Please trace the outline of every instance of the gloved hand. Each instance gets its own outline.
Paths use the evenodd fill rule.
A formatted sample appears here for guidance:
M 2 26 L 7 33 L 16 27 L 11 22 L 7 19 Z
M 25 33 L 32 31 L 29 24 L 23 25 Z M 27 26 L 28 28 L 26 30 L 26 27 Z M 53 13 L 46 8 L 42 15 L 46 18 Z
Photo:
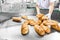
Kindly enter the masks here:
M 51 20 L 51 13 L 49 13 L 44 16 L 46 16 L 50 19 L 48 20 Z
M 51 13 L 49 13 L 44 16 L 46 16 L 50 19 L 48 20 L 51 20 Z M 48 25 L 49 28 L 51 28 L 51 25 Z

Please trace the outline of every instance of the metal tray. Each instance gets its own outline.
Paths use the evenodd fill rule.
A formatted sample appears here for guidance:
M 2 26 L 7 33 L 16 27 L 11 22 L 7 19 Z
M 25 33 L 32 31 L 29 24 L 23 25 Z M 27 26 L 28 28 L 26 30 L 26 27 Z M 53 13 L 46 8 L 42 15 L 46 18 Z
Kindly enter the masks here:
M 49 34 L 44 35 L 43 37 L 38 35 L 37 34 L 35 31 L 33 26 L 29 26 L 29 33 L 26 35 L 25 36 L 21 35 L 21 24 L 20 23 L 16 24 L 15 24 L 10 20 L 4 23 L 7 24 L 5 23 L 9 24 L 4 27 L 6 28 L 1 28 L 0 31 L 0 39 L 7 40 L 60 40 L 60 32 L 58 32 L 52 29 L 52 32 Z M 29 18 L 33 17 L 31 18 L 36 20 L 36 17 L 34 17 L 30 16 Z M 22 23 L 23 23 L 23 22 L 22 21 Z M 14 25 L 11 25 L 12 24 Z

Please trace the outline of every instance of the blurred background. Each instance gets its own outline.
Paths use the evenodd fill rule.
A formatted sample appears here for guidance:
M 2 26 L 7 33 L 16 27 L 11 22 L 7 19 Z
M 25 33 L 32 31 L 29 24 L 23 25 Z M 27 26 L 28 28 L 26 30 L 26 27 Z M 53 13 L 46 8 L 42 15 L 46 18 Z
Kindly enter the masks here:
M 0 0 L 0 22 L 3 20 L 8 19 L 14 16 L 19 16 L 24 15 L 31 16 L 34 15 L 32 16 L 36 15 L 36 11 L 35 8 L 37 0 L 12 0 L 14 1 L 10 0 Z M 59 7 L 60 3 L 60 0 L 56 0 L 55 2 L 55 6 L 52 19 L 59 20 L 60 19 L 59 15 L 60 16 L 60 14 L 58 13 L 60 13 L 59 9 L 60 11 L 60 5 Z M 45 10 L 49 11 L 47 10 L 49 9 L 40 9 L 45 11 L 42 12 L 47 12 Z M 55 18 L 55 16 L 56 16 L 56 17 Z
M 26 9 L 28 7 L 35 7 L 37 0 L 12 0 L 14 1 L 10 0 L 0 0 L 0 11 L 5 12 L 20 12 L 22 8 L 23 10 L 25 8 Z M 60 4 L 59 0 L 56 0 L 55 4 L 55 8 L 59 8 L 59 4 Z
M 17 23 L 12 21 L 11 18 L 15 16 L 19 16 L 26 15 L 30 17 L 31 18 L 37 19 L 36 18 L 35 14 L 36 16 L 36 9 L 35 8 L 37 0 L 0 0 L 0 40 L 24 40 L 22 39 L 26 40 L 30 40 L 28 39 L 33 40 L 34 38 L 34 40 L 38 39 L 39 40 L 60 40 L 60 33 L 59 32 L 55 32 L 53 29 L 54 33 L 53 31 L 49 36 L 49 34 L 44 36 L 45 37 L 41 37 L 36 34 L 36 35 L 33 33 L 36 31 L 34 31 L 32 27 L 29 33 L 30 34 L 26 36 L 22 36 L 20 33 L 20 29 L 21 25 L 20 27 L 21 23 Z M 56 0 L 55 3 L 55 7 L 52 15 L 52 19 L 55 20 L 59 21 L 60 23 L 60 0 Z M 48 9 L 41 9 L 41 12 L 44 12 L 45 15 L 48 11 Z M 22 21 L 23 23 L 23 20 Z M 9 28 L 8 29 L 8 27 L 9 27 Z M 1 29 L 2 28 L 4 29 Z

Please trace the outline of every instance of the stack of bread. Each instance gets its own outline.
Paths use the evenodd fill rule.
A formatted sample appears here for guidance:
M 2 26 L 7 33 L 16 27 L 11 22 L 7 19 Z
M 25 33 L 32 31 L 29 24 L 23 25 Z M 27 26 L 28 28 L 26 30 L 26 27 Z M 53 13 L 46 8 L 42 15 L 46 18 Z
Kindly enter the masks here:
M 28 17 L 26 16 L 19 17 L 15 17 L 11 18 L 14 19 L 12 20 L 18 22 L 22 20 L 20 19 L 25 19 L 26 20 L 22 25 L 21 30 L 21 34 L 25 35 L 26 34 L 29 32 L 29 28 L 28 25 L 29 25 L 33 26 L 35 31 L 37 34 L 42 36 L 46 34 L 47 33 L 51 33 L 51 28 L 56 30 L 59 31 L 60 31 L 60 26 L 59 24 L 58 26 L 59 22 L 54 20 L 49 20 L 48 17 L 43 14 L 38 14 L 35 16 L 39 19 L 35 21 L 34 19 L 28 19 Z M 50 27 L 49 28 L 49 26 L 50 26 Z

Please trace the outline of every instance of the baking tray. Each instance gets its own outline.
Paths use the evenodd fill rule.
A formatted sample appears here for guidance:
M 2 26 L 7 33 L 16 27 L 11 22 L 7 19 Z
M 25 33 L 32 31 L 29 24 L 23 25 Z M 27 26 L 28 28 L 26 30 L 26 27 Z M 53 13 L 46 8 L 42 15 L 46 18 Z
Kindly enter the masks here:
M 21 33 L 21 25 L 23 22 L 20 24 L 21 23 L 15 24 L 12 22 L 14 21 L 9 20 L 6 22 L 5 23 L 9 24 L 4 27 L 6 28 L 1 28 L 0 31 L 0 39 L 7 40 L 60 40 L 60 32 L 55 31 L 57 30 L 50 29 L 53 31 L 49 34 L 45 34 L 47 35 L 41 36 L 37 35 L 37 33 L 35 31 L 33 26 L 29 26 L 29 33 L 27 35 L 23 36 Z M 35 17 L 29 16 L 29 18 L 33 17 L 31 18 L 35 20 L 38 19 L 34 16 Z M 12 24 L 14 25 L 11 25 Z

